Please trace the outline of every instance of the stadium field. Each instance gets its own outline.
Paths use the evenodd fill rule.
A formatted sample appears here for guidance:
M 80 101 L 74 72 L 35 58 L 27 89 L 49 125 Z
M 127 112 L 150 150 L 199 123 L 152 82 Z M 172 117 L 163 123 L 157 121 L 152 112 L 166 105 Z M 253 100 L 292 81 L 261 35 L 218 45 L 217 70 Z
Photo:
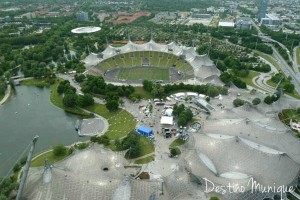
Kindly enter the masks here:
M 146 67 L 142 68 L 138 67 L 140 68 L 121 68 L 118 75 L 118 79 L 121 80 L 123 79 L 128 80 L 158 80 L 169 81 L 169 69 L 153 68 L 154 67 L 150 68 Z

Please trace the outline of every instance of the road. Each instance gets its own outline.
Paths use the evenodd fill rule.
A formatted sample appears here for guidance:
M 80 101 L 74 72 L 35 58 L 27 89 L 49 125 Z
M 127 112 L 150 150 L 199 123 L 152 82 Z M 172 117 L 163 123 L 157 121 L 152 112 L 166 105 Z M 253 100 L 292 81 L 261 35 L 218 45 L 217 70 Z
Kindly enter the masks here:
M 293 50 L 293 65 L 294 69 L 297 69 L 299 74 L 300 73 L 299 66 L 300 68 L 300 63 L 297 62 L 297 56 L 300 56 L 300 55 L 297 55 L 297 48 L 300 48 L 300 46 L 296 46 Z
M 295 85 L 295 89 L 299 94 L 300 92 L 300 72 L 297 66 L 295 66 L 295 63 L 294 63 L 289 51 L 284 45 L 277 41 L 265 36 L 262 36 L 262 33 L 263 34 L 258 26 L 253 22 L 252 23 L 257 30 L 258 32 L 258 36 L 263 39 L 273 42 L 275 42 L 288 52 L 289 60 L 293 63 L 293 69 L 289 66 L 273 45 L 270 44 L 271 48 L 272 46 L 274 58 L 276 59 L 282 71 L 288 78 L 289 75 L 292 79 L 291 82 Z

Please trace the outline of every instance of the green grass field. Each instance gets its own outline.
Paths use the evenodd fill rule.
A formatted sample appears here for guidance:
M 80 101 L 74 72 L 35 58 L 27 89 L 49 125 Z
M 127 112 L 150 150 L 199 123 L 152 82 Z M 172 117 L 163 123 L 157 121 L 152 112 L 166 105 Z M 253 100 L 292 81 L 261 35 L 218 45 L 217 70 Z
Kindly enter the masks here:
M 142 52 L 136 51 L 138 52 L 131 52 L 117 55 L 107 59 L 103 61 L 99 64 L 99 69 L 104 72 L 111 69 L 116 67 L 125 68 L 135 66 L 143 66 L 143 62 L 144 58 L 149 60 L 149 65 L 153 67 L 164 67 L 168 68 L 174 66 L 176 70 L 181 71 L 185 73 L 190 76 L 191 75 L 192 77 L 193 73 L 193 69 L 191 65 L 184 60 L 172 54 L 162 52 L 146 51 L 140 51 Z M 159 78 L 155 80 L 169 80 L 167 79 Z M 132 79 L 135 80 L 137 79 Z
M 135 80 L 161 80 L 168 81 L 169 79 L 169 69 L 150 68 L 125 68 L 121 69 L 118 75 L 118 79 Z
M 87 107 L 86 109 L 90 111 L 98 114 L 107 119 L 108 123 L 109 123 L 109 127 L 106 133 L 105 134 L 111 139 L 113 139 L 123 137 L 127 135 L 130 131 L 134 129 L 136 125 L 136 121 L 134 117 L 129 113 L 126 111 L 122 109 L 116 110 L 118 111 L 111 112 L 107 109 L 105 105 L 98 104 L 94 104 L 94 105 Z
M 37 157 L 32 161 L 30 166 L 33 167 L 37 167 L 44 166 L 45 162 L 46 157 L 50 163 L 55 163 L 67 157 L 68 156 L 67 152 L 65 155 L 60 156 L 56 156 L 54 155 L 52 149 L 51 151 L 44 153 Z

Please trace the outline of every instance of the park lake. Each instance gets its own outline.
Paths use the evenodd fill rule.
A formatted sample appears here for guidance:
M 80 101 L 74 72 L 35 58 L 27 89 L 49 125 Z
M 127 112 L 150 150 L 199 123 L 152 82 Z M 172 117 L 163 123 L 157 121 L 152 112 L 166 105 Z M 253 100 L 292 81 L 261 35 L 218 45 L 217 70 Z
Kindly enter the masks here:
M 0 143 L 0 176 L 7 174 L 14 164 L 23 153 L 27 147 L 25 157 L 28 153 L 28 146 L 35 135 L 39 135 L 34 154 L 35 155 L 41 152 L 49 149 L 58 144 L 70 145 L 75 142 L 89 139 L 87 138 L 79 138 L 75 130 L 76 121 L 80 118 L 77 116 L 65 113 L 62 109 L 54 106 L 50 101 L 50 89 L 46 87 L 42 88 L 31 86 L 17 86 L 16 89 L 10 98 L 0 108 L 0 134 L 1 138 Z

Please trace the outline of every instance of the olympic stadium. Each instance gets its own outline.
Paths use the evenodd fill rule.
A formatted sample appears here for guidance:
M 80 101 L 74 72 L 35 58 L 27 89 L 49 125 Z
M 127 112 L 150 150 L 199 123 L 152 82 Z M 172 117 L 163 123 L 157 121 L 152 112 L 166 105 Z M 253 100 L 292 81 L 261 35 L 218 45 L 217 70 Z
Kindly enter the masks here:
M 152 38 L 149 42 L 142 44 L 137 44 L 129 40 L 128 43 L 120 47 L 114 47 L 110 45 L 102 52 L 98 54 L 91 53 L 84 61 L 87 64 L 96 66 L 99 74 L 103 76 L 108 80 L 113 81 L 119 81 L 140 82 L 145 79 L 152 80 L 159 80 L 168 83 L 172 83 L 196 78 L 200 82 L 208 82 L 216 84 L 220 84 L 220 81 L 218 77 L 220 73 L 213 63 L 207 55 L 198 55 L 196 52 L 194 47 L 190 47 L 180 46 L 173 42 L 165 44 L 156 43 Z

